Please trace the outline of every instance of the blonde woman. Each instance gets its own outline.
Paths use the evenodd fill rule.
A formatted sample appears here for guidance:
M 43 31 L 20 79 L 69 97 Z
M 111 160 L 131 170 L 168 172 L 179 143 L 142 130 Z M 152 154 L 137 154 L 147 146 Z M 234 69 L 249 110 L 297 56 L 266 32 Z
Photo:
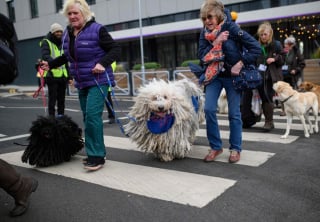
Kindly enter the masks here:
M 260 96 L 262 101 L 262 105 L 263 113 L 265 117 L 265 123 L 263 127 L 264 131 L 269 131 L 274 129 L 273 114 L 274 105 L 273 102 L 273 97 L 275 93 L 272 87 L 274 83 L 278 81 L 283 79 L 282 74 L 282 65 L 284 64 L 283 51 L 281 43 L 273 38 L 273 30 L 271 25 L 269 22 L 265 22 L 260 24 L 257 32 L 259 39 L 262 54 L 257 58 L 257 65 L 259 70 L 262 75 L 263 79 L 263 84 L 258 88 Z
M 246 32 L 240 29 L 238 25 L 231 20 L 231 16 L 229 11 L 225 9 L 223 4 L 219 1 L 213 0 L 207 0 L 201 5 L 200 14 L 204 27 L 200 34 L 198 54 L 206 70 L 200 79 L 205 86 L 205 107 L 204 109 L 206 118 L 207 136 L 209 143 L 210 149 L 209 153 L 205 156 L 204 161 L 209 162 L 214 161 L 216 157 L 223 152 L 219 128 L 217 118 L 217 104 L 222 88 L 225 88 L 228 102 L 228 116 L 230 124 L 229 151 L 230 149 L 229 162 L 234 163 L 240 161 L 240 154 L 242 150 L 242 125 L 240 109 L 240 102 L 241 92 L 234 89 L 233 80 L 235 76 L 239 75 L 240 71 L 244 65 L 254 64 L 260 52 L 259 43 L 250 35 Z M 246 53 L 244 54 L 241 46 L 246 47 Z
M 85 0 L 68 0 L 64 2 L 63 13 L 68 19 L 68 26 L 63 35 L 63 45 L 64 55 L 48 63 L 43 62 L 42 67 L 47 69 L 57 67 L 68 62 L 71 76 L 74 78 L 75 86 L 78 90 L 80 104 L 83 114 L 85 141 L 85 149 L 88 157 L 84 159 L 84 168 L 88 170 L 98 170 L 104 165 L 105 161 L 106 151 L 104 143 L 102 115 L 104 107 L 104 100 L 101 94 L 101 89 L 106 96 L 109 85 L 106 73 L 111 81 L 111 85 L 114 86 L 114 78 L 111 66 L 112 62 L 119 60 L 120 52 L 120 46 L 112 38 L 104 27 L 95 21 L 93 14 Z

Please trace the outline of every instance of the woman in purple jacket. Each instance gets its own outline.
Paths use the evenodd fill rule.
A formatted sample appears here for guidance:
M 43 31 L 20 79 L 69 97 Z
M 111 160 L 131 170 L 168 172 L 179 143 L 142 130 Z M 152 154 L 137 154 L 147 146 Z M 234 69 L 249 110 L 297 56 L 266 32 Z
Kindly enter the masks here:
M 69 24 L 64 33 L 63 40 L 63 46 L 64 54 L 47 64 L 44 61 L 42 67 L 47 69 L 56 67 L 69 62 L 70 74 L 74 79 L 75 85 L 78 90 L 80 104 L 83 114 L 83 118 L 85 130 L 85 149 L 88 157 L 84 159 L 84 168 L 90 170 L 97 170 L 104 166 L 106 153 L 104 142 L 102 117 L 104 106 L 104 99 L 102 98 L 100 88 L 102 89 L 105 95 L 107 95 L 107 89 L 109 85 L 114 86 L 114 78 L 111 66 L 113 62 L 118 60 L 120 56 L 120 46 L 114 41 L 105 28 L 94 20 L 93 14 L 85 0 L 68 0 L 64 3 L 63 14 L 68 18 Z

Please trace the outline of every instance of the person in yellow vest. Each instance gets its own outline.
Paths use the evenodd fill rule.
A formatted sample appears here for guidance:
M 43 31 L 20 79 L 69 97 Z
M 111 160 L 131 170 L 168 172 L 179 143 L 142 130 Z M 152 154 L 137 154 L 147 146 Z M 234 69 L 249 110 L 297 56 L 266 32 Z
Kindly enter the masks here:
M 65 97 L 68 79 L 68 72 L 66 67 L 67 66 L 63 65 L 59 67 L 48 71 L 44 72 L 45 81 L 48 87 L 48 112 L 49 116 L 55 116 L 55 106 L 57 103 L 57 115 L 60 116 L 64 115 L 65 105 Z M 59 23 L 53 23 L 50 28 L 50 32 L 46 36 L 40 43 L 42 60 L 46 61 L 50 61 L 60 56 L 63 52 L 61 48 L 62 44 L 62 40 L 63 28 Z
M 113 104 L 111 95 L 112 91 L 112 86 L 110 86 L 109 85 L 108 90 L 107 98 L 109 102 L 111 107 L 110 107 L 107 105 L 108 116 L 109 120 L 109 124 L 111 124 L 115 123 L 115 117 L 113 108 Z M 112 70 L 114 73 L 116 69 L 116 61 L 115 61 L 111 64 Z

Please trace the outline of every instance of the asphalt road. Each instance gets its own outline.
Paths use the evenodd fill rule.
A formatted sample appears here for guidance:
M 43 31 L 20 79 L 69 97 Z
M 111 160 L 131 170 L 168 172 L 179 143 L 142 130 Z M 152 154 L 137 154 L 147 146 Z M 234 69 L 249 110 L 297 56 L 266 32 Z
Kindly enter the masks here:
M 40 115 L 46 114 L 41 98 L 35 99 L 29 96 L 22 95 L 0 98 L 0 157 L 14 163 L 17 170 L 23 174 L 37 178 L 40 188 L 31 196 L 31 206 L 26 214 L 17 218 L 9 218 L 8 213 L 14 204 L 13 199 L 0 189 L 0 221 L 47 222 L 87 222 L 96 221 L 121 222 L 138 222 L 142 221 L 151 222 L 189 222 L 212 221 L 227 222 L 231 221 L 252 222 L 315 222 L 320 220 L 320 134 L 314 134 L 309 138 L 304 138 L 302 128 L 298 119 L 293 120 L 297 128 L 292 130 L 288 141 L 278 139 L 284 133 L 285 117 L 279 117 L 277 109 L 275 116 L 277 128 L 270 133 L 263 133 L 260 128 L 261 123 L 251 129 L 244 129 L 243 140 L 243 162 L 236 164 L 230 164 L 223 160 L 205 164 L 200 157 L 196 155 L 180 160 L 164 163 L 157 160 L 152 156 L 136 151 L 133 143 L 129 142 L 119 129 L 119 125 L 105 123 L 104 127 L 108 157 L 107 163 L 100 172 L 88 173 L 83 170 L 79 158 L 84 154 L 83 150 L 67 165 L 44 169 L 21 165 L 17 152 L 23 151 L 28 143 L 27 135 L 32 122 Z M 67 97 L 66 114 L 82 126 L 82 115 L 79 109 L 78 100 L 74 97 Z M 118 104 L 115 108 L 119 118 L 124 117 L 133 103 L 131 99 L 117 96 Z M 207 148 L 207 141 L 204 135 L 206 125 L 202 125 L 193 149 Z M 222 135 L 228 134 L 227 115 L 220 115 Z M 223 136 L 224 148 L 228 147 L 228 138 Z M 122 124 L 126 123 L 127 119 L 121 119 Z M 107 113 L 103 118 L 107 121 Z

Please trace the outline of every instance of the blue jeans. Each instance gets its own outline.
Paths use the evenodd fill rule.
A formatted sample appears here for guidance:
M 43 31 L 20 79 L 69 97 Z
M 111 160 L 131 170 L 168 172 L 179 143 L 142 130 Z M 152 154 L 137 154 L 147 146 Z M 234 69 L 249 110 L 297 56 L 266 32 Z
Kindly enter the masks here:
M 217 102 L 221 92 L 222 88 L 225 88 L 227 96 L 228 104 L 228 116 L 230 128 L 229 145 L 230 143 L 229 150 L 235 150 L 241 153 L 242 135 L 242 124 L 240 108 L 241 93 L 235 90 L 233 86 L 232 79 L 234 78 L 226 78 L 218 77 L 206 86 L 205 93 L 205 105 L 204 109 L 206 118 L 207 136 L 211 149 L 216 150 L 220 150 L 222 147 L 222 141 L 220 135 L 217 117 Z
M 103 122 L 102 118 L 104 106 L 104 99 L 101 94 L 100 90 L 97 86 L 93 86 L 83 89 L 79 89 L 79 98 L 81 109 L 83 113 L 83 119 L 85 130 L 84 128 L 85 136 L 85 149 L 88 156 L 97 157 L 106 157 L 106 151 L 104 143 Z M 101 86 L 106 96 L 107 94 L 107 85 Z

